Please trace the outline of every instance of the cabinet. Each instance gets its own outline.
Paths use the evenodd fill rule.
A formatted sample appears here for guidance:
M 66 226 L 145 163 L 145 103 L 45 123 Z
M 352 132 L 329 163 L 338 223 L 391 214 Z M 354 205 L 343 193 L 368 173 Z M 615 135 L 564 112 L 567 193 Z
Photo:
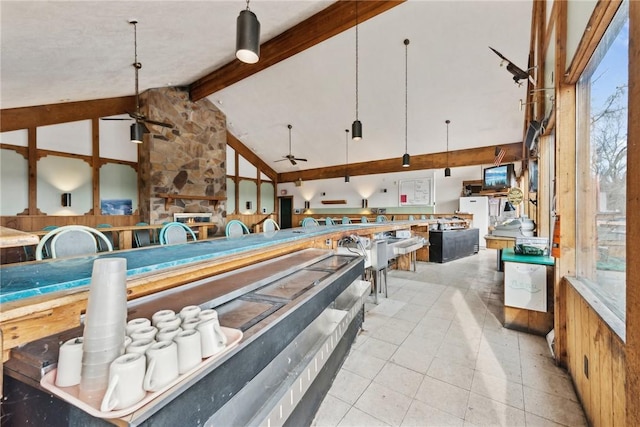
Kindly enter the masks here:
M 472 255 L 478 252 L 479 248 L 479 230 L 474 227 L 469 229 L 437 231 L 429 231 L 429 238 L 430 245 L 429 250 L 429 261 L 442 263 L 451 261 Z

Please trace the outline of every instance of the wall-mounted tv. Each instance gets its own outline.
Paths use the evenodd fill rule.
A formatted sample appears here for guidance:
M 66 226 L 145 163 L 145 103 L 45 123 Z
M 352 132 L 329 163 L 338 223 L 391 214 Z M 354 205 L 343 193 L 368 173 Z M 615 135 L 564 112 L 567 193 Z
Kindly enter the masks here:
M 512 163 L 483 169 L 483 190 L 503 190 L 511 187 L 512 178 L 514 177 L 514 168 Z

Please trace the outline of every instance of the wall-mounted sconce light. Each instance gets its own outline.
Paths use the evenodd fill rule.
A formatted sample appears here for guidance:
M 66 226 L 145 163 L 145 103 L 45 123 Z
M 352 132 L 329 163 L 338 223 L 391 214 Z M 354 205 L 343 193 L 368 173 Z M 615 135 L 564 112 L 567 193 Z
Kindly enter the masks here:
M 304 204 L 304 208 L 308 210 L 309 208 L 310 210 L 310 201 L 305 201 Z
M 368 206 L 368 200 L 366 199 L 362 199 L 362 208 L 367 208 Z
M 251 201 L 247 201 L 246 204 L 246 210 L 251 210 L 252 208 L 252 203 Z
M 63 193 L 61 196 L 61 205 L 64 207 L 70 207 L 71 205 L 71 193 L 66 192 L 68 193 Z

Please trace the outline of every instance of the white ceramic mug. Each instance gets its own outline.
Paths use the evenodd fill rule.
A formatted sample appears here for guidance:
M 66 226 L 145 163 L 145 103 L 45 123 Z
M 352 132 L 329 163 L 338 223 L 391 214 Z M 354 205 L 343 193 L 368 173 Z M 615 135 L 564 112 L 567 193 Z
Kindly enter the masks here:
M 135 331 L 131 334 L 131 337 L 134 341 L 144 339 L 155 339 L 156 333 L 157 335 L 158 330 L 156 327 L 152 326 L 147 326 L 147 327 L 139 329 Z
M 198 318 L 191 318 L 184 321 L 183 321 L 181 326 L 183 330 L 185 330 L 196 329 L 200 321 Z
M 151 326 L 151 322 L 149 319 L 145 318 L 136 318 L 127 322 L 126 327 L 126 333 L 129 337 L 135 331 L 140 329 L 143 328 Z
M 178 333 L 174 340 L 177 345 L 178 355 L 179 374 L 183 374 L 198 366 L 202 361 L 201 337 L 199 331 L 195 330 L 188 330 Z
M 144 355 L 137 353 L 130 353 L 119 357 L 111 363 L 109 373 L 109 384 L 101 404 L 101 411 L 105 412 L 127 408 L 142 400 L 146 395 L 143 385 L 145 374 L 146 363 Z
M 176 328 L 181 326 L 182 320 L 180 317 L 177 316 L 172 319 L 168 319 L 160 321 L 155 325 L 158 329 L 158 330 L 162 329 L 171 328 Z
M 214 319 L 218 320 L 218 314 L 216 310 L 212 309 L 205 309 L 200 312 L 198 318 L 203 321 Z
M 216 318 L 199 322 L 197 329 L 201 335 L 202 357 L 206 358 L 214 355 L 224 350 L 227 341 L 227 337 L 222 331 Z
M 81 377 L 83 350 L 83 337 L 79 337 L 68 340 L 60 346 L 55 383 L 56 386 L 61 387 L 66 387 L 76 385 L 80 383 Z
M 152 315 L 152 323 L 155 327 L 159 322 L 166 320 L 170 320 L 176 317 L 176 313 L 172 310 L 166 309 L 165 310 L 161 310 L 157 312 Z
M 125 350 L 126 353 L 138 353 L 144 355 L 151 346 L 157 342 L 151 339 L 142 339 L 140 340 L 136 340 L 127 346 Z
M 179 314 L 183 321 L 191 318 L 195 318 L 198 317 L 199 313 L 201 312 L 201 308 L 199 306 L 195 305 L 189 305 L 191 306 L 186 306 L 182 308 Z
M 162 341 L 154 344 L 148 349 L 146 353 L 148 365 L 144 380 L 144 386 L 145 390 L 153 392 L 158 391 L 169 384 L 176 379 L 179 375 L 177 346 L 175 342 L 169 341 Z
M 181 331 L 182 333 L 182 328 L 178 327 L 170 327 L 166 328 L 163 328 L 159 330 L 156 336 L 157 341 L 172 341 Z

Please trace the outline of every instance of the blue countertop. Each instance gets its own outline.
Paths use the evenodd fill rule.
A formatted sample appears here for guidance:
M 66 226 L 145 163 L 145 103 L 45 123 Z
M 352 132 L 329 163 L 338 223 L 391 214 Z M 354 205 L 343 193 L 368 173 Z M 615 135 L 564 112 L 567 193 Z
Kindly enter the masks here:
M 13 301 L 53 292 L 86 286 L 90 284 L 94 259 L 114 257 L 127 259 L 127 277 L 158 271 L 165 269 L 218 258 L 243 252 L 257 250 L 276 244 L 291 242 L 328 233 L 349 230 L 355 230 L 383 225 L 411 224 L 410 220 L 399 222 L 380 224 L 381 223 L 341 225 L 286 229 L 271 233 L 260 233 L 245 235 L 239 238 L 221 238 L 174 245 L 158 246 L 104 253 L 84 257 L 66 258 L 7 265 L 0 267 L 0 303 Z
M 513 248 L 505 248 L 502 252 L 502 261 L 507 262 L 513 262 L 533 264 L 542 265 L 553 266 L 555 263 L 555 258 L 548 256 L 526 255 L 520 255 L 515 253 Z

